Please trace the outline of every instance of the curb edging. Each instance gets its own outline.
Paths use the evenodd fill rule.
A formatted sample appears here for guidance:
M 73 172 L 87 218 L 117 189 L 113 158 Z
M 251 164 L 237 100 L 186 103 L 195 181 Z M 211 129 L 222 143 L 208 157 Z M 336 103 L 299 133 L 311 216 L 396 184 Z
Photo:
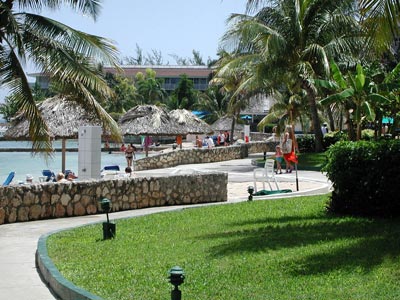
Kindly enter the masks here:
M 53 232 L 43 235 L 39 238 L 38 243 L 36 254 L 36 264 L 39 272 L 43 280 L 47 285 L 51 291 L 63 300 L 103 300 L 103 298 L 90 293 L 83 289 L 78 287 L 68 280 L 64 278 L 53 263 L 48 254 L 46 245 L 47 243 L 47 238 L 56 232 Z

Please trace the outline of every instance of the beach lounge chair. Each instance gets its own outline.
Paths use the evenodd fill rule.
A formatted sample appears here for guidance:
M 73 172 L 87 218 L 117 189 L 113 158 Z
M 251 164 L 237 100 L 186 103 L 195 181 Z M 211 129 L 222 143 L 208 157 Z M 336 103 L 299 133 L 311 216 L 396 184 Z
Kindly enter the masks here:
M 15 172 L 13 171 L 11 172 L 10 172 L 8 176 L 2 185 L 4 186 L 8 186 L 12 181 L 15 175 Z
M 50 170 L 42 170 L 42 175 L 46 177 L 45 181 L 47 182 L 52 181 L 56 181 L 54 172 L 53 172 Z
M 265 163 L 264 168 L 257 168 L 253 170 L 254 184 L 255 192 L 257 192 L 257 188 L 256 183 L 257 181 L 261 181 L 263 184 L 263 188 L 265 191 L 265 183 L 266 181 L 269 185 L 270 189 L 272 192 L 272 187 L 270 181 L 270 180 L 274 180 L 277 190 L 279 190 L 279 187 L 277 181 L 275 177 L 274 168 L 274 163 L 275 163 L 274 159 L 266 159 Z
M 101 171 L 120 171 L 120 167 L 117 165 L 107 165 L 109 166 L 105 166 Z

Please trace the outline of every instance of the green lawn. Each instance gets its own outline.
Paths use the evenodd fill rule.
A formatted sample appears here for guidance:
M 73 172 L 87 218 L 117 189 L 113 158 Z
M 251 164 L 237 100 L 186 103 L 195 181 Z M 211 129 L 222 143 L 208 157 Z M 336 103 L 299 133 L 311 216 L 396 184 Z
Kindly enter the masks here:
M 48 239 L 49 254 L 63 275 L 72 282 L 105 299 L 170 299 L 170 285 L 167 280 L 168 270 L 177 264 L 185 270 L 186 280 L 181 287 L 183 299 L 236 299 L 291 299 L 347 299 L 400 299 L 400 220 L 375 220 L 347 217 L 327 216 L 324 210 L 328 195 L 269 201 L 256 201 L 191 209 L 117 221 L 117 239 L 102 241 L 101 224 L 93 225 L 55 234 Z
M 326 154 L 324 153 L 299 153 L 298 156 L 299 161 L 298 165 L 299 169 L 306 170 L 321 170 L 322 165 L 325 163 L 326 159 Z

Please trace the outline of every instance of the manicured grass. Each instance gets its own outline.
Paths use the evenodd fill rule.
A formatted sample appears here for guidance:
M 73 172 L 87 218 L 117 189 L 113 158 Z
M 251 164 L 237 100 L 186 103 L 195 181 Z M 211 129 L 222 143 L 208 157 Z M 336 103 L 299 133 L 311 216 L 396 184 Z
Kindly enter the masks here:
M 327 216 L 324 210 L 328 195 L 279 200 L 247 202 L 198 208 L 117 221 L 117 237 L 113 240 L 102 241 L 101 224 L 78 228 L 71 231 L 57 233 L 48 239 L 49 254 L 63 275 L 72 282 L 105 299 L 170 299 L 170 285 L 167 279 L 169 269 L 177 264 L 185 270 L 186 280 L 181 287 L 183 299 L 260 299 L 335 299 L 400 299 L 400 293 L 400 246 L 400 220 L 373 220 L 357 218 Z
M 324 153 L 299 153 L 298 155 L 299 163 L 298 165 L 299 169 L 306 170 L 321 170 L 322 167 L 326 160 L 326 154 Z

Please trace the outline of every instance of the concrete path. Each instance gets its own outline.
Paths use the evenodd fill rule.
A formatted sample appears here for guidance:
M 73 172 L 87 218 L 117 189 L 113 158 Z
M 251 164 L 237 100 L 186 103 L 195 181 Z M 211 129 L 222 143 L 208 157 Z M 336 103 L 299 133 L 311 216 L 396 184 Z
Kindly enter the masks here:
M 104 215 L 92 215 L 90 216 L 57 219 L 0 225 L 0 300 L 50 300 L 57 299 L 41 280 L 35 265 L 35 254 L 39 237 L 44 234 L 54 231 L 91 223 L 104 221 Z M 167 176 L 171 174 L 204 171 L 217 171 L 228 172 L 228 203 L 248 200 L 247 185 L 253 185 L 253 171 L 255 167 L 250 164 L 253 157 L 244 159 L 197 165 L 184 165 L 174 168 L 152 170 L 136 172 L 137 176 Z M 328 192 L 330 186 L 325 176 L 321 172 L 298 171 L 299 192 L 290 193 L 291 196 L 305 194 L 320 194 Z M 156 212 L 183 209 L 185 206 L 172 207 L 168 206 L 120 212 L 111 214 L 113 219 L 123 218 L 149 214 Z M 296 192 L 296 175 L 292 173 L 277 175 L 280 190 L 289 188 Z M 278 196 L 267 196 L 272 199 Z M 266 199 L 266 195 L 258 198 Z M 260 183 L 258 189 L 262 188 Z

